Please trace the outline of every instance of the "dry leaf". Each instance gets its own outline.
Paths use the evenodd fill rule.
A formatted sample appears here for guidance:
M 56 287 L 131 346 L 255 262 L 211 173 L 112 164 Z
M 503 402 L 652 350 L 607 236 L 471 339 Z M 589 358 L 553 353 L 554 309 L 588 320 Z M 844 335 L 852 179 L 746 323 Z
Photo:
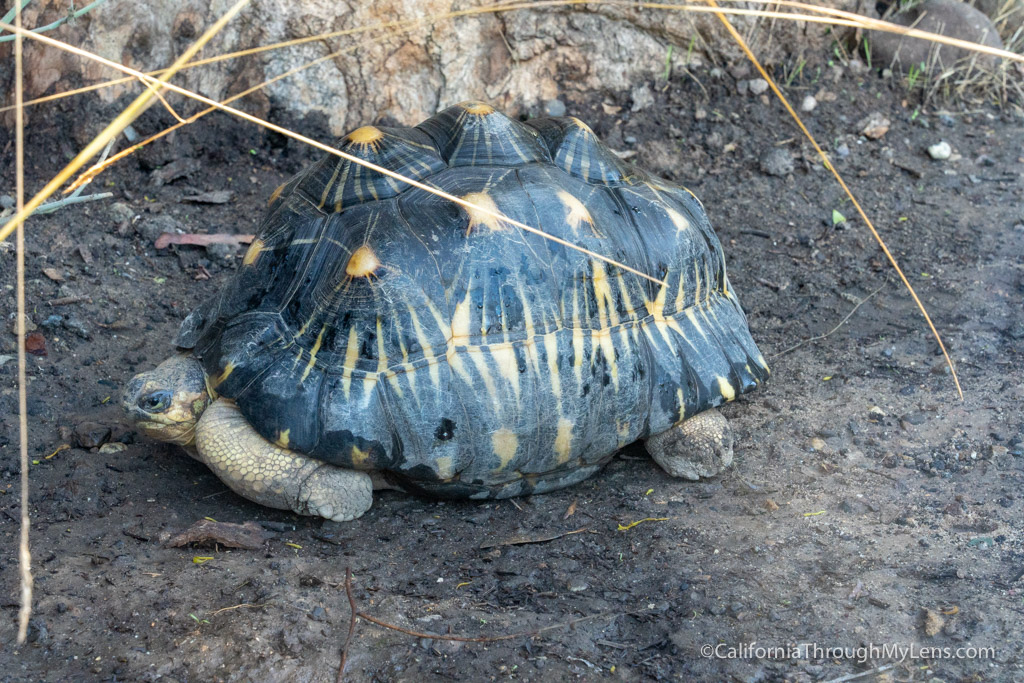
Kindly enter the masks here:
M 63 277 L 59 271 L 55 268 L 43 268 L 42 270 L 43 274 L 47 276 L 50 279 L 57 282 L 63 281 Z
M 47 356 L 47 350 L 44 336 L 38 332 L 29 333 L 25 338 L 25 350 L 27 354 L 38 356 Z

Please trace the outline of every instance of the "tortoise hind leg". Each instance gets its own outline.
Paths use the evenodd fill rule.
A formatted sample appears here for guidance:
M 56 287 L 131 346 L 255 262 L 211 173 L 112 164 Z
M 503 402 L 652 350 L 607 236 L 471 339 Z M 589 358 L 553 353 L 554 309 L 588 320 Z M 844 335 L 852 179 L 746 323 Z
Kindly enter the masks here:
M 258 434 L 231 400 L 218 399 L 205 410 L 196 427 L 196 446 L 200 458 L 224 483 L 241 496 L 268 507 L 291 510 L 299 514 L 325 517 L 334 521 L 347 521 L 357 518 L 370 508 L 372 501 L 372 482 L 368 474 L 335 466 L 274 445 Z
M 709 409 L 685 420 L 662 433 L 649 437 L 644 444 L 654 460 L 671 476 L 693 480 L 716 475 L 731 465 L 733 458 L 733 438 L 725 417 L 715 409 Z

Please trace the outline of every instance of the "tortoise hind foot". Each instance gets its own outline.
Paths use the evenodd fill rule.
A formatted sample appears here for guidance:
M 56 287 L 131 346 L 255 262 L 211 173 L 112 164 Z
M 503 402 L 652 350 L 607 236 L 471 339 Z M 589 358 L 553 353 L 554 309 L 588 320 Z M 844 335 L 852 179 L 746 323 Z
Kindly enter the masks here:
M 199 457 L 222 481 L 238 494 L 254 502 L 273 508 L 290 510 L 303 515 L 320 516 L 335 521 L 347 521 L 357 518 L 370 508 L 372 501 L 372 481 L 368 474 L 331 465 L 280 447 L 266 440 L 254 430 L 232 401 L 218 399 L 205 410 L 197 425 L 195 442 Z
M 652 457 L 670 476 L 693 480 L 716 475 L 731 465 L 733 460 L 733 438 L 726 418 L 715 409 L 708 409 L 661 433 L 648 438 L 644 444 Z

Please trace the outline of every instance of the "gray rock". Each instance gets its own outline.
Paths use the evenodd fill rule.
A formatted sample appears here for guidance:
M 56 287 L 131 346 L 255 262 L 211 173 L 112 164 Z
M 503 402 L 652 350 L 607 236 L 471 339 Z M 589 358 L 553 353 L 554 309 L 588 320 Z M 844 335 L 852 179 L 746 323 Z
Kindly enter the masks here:
M 210 256 L 211 258 L 218 259 L 222 261 L 230 261 L 234 256 L 238 249 L 238 245 L 234 244 L 211 244 L 206 247 L 206 251 Z
M 870 69 L 859 59 L 852 59 L 846 65 L 850 72 L 855 76 L 862 75 Z
M 762 78 L 757 78 L 749 81 L 749 88 L 751 93 L 755 95 L 759 95 L 764 93 L 768 90 L 769 86 L 768 82 Z
M 133 208 L 124 202 L 114 202 L 106 206 L 112 221 L 118 225 L 126 221 L 130 221 L 135 216 L 135 212 Z
M 979 43 L 996 48 L 1003 48 L 1003 44 L 993 24 L 983 12 L 956 0 L 927 0 L 903 13 L 888 18 L 891 22 L 946 36 Z M 949 46 L 937 46 L 931 42 L 916 38 L 905 38 L 896 34 L 868 31 L 867 35 L 873 60 L 880 65 L 898 67 L 905 73 L 924 64 L 929 72 L 953 67 L 959 60 L 976 55 L 968 50 Z M 998 65 L 998 57 L 977 55 L 976 65 L 990 71 Z
M 928 153 L 931 158 L 935 160 L 944 160 L 949 159 L 952 153 L 951 145 L 944 141 L 928 146 Z
M 75 315 L 72 314 L 63 320 L 63 324 L 64 328 L 81 338 L 87 340 L 91 340 L 91 335 L 85 324 Z
M 16 207 L 16 202 L 14 198 L 8 195 L 4 194 L 0 196 L 0 208 L 5 209 L 10 209 Z
M 73 445 L 80 448 L 87 449 L 98 447 L 108 441 L 111 435 L 111 427 L 100 423 L 89 421 L 85 421 L 75 425 L 73 429 L 72 438 Z
M 160 234 L 165 233 L 176 233 L 184 231 L 182 226 L 177 220 L 170 216 L 166 215 L 157 215 L 155 216 L 147 216 L 136 225 L 136 230 L 143 239 L 151 245 L 156 241 Z
M 571 592 L 581 592 L 586 590 L 590 587 L 589 583 L 582 579 L 577 577 L 574 577 L 567 582 L 567 589 Z
M 646 84 L 632 90 L 631 95 L 632 103 L 631 111 L 638 112 L 648 108 L 655 103 L 655 97 L 653 92 Z
M 544 102 L 544 111 L 546 116 L 555 117 L 561 117 L 566 115 L 566 105 L 559 99 L 549 99 Z
M 767 175 L 778 176 L 785 176 L 794 171 L 794 162 L 791 154 L 786 148 L 773 148 L 761 156 L 759 163 L 760 170 Z
M 817 101 L 812 95 L 807 95 L 803 100 L 801 104 L 801 111 L 806 112 L 810 112 L 814 110 L 817 105 Z

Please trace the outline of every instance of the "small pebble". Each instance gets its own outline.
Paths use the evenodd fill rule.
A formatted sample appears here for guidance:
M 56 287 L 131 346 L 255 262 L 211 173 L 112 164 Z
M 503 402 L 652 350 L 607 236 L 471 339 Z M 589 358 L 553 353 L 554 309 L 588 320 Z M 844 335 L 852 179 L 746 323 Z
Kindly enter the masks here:
M 768 82 L 762 78 L 757 78 L 749 81 L 749 88 L 751 93 L 755 95 L 759 95 L 764 93 L 768 90 L 769 86 Z
M 810 95 L 806 95 L 801 104 L 801 111 L 806 112 L 812 112 L 817 105 L 817 101 L 814 96 Z
M 85 449 L 96 448 L 107 442 L 111 435 L 111 429 L 107 426 L 96 422 L 86 421 L 75 425 L 72 437 L 74 446 Z
M 852 59 L 846 65 L 850 72 L 855 75 L 860 75 L 865 73 L 868 71 L 868 67 L 859 59 Z
M 873 112 L 863 119 L 858 125 L 860 134 L 870 139 L 876 140 L 882 138 L 889 130 L 892 122 L 885 116 L 879 112 Z
M 634 136 L 632 135 L 628 135 L 623 138 L 624 143 L 632 145 L 637 143 L 638 139 Z
M 85 324 L 76 316 L 72 314 L 63 320 L 63 325 L 66 329 L 82 339 L 89 340 L 91 339 L 91 335 Z
M 16 204 L 15 199 L 8 195 L 2 194 L 4 195 L 0 195 L 0 208 L 7 209 L 14 208 Z
M 949 159 L 952 153 L 952 148 L 946 141 L 939 142 L 939 143 L 929 146 L 927 151 L 931 158 L 935 160 L 944 160 Z
M 633 89 L 631 93 L 632 104 L 631 111 L 636 112 L 642 111 L 654 104 L 655 100 L 654 92 L 647 86 L 645 85 L 640 87 Z
M 573 578 L 568 581 L 567 587 L 570 592 L 581 592 L 586 590 L 591 586 L 585 580 L 578 578 Z
M 51 331 L 61 326 L 63 322 L 63 316 L 58 314 L 52 314 L 39 324 L 44 329 Z
M 759 163 L 760 170 L 767 175 L 778 176 L 785 176 L 794 171 L 794 164 L 792 156 L 789 151 L 784 148 L 773 148 L 762 156 Z
M 844 159 L 850 156 L 850 149 L 847 144 L 843 143 L 836 149 L 836 153 L 839 158 Z
M 547 116 L 554 117 L 566 116 L 566 106 L 560 99 L 549 99 L 544 102 L 544 111 Z

